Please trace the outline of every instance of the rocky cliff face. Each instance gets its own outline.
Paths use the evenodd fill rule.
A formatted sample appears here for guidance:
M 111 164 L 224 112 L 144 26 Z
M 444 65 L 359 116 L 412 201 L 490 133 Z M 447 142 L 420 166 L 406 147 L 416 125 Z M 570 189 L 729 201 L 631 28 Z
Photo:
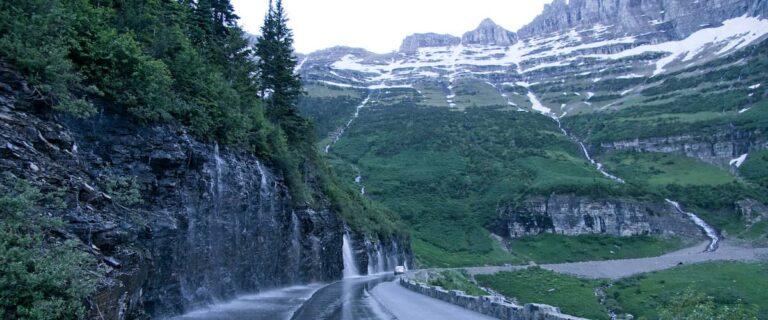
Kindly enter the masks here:
M 100 259 L 102 267 L 108 269 L 108 276 L 93 299 L 99 318 L 104 319 L 154 318 L 177 314 L 239 294 L 299 283 L 330 281 L 341 277 L 343 267 L 341 255 L 343 223 L 328 207 L 317 208 L 297 207 L 292 203 L 289 191 L 280 173 L 251 155 L 197 140 L 187 134 L 183 128 L 171 125 L 147 127 L 128 121 L 124 116 L 108 112 L 87 120 L 79 120 L 48 112 L 31 99 L 32 92 L 20 76 L 5 68 L 0 68 L 0 169 L 38 185 L 44 191 L 65 190 L 66 209 L 50 209 L 50 213 L 67 221 L 66 236 L 82 240 L 83 248 Z M 112 182 L 132 180 L 141 202 L 126 200 L 126 195 Z M 392 246 L 408 248 L 404 239 L 382 238 L 384 251 Z
M 709 163 L 726 167 L 731 166 L 733 160 L 745 154 L 755 151 L 768 149 L 768 140 L 765 133 L 759 130 L 753 131 L 747 131 L 731 129 L 727 129 L 714 134 L 706 135 L 699 135 L 689 134 L 665 137 L 661 137 L 620 141 L 606 142 L 600 145 L 603 151 L 618 150 L 627 150 L 645 152 L 658 152 L 679 154 L 698 159 Z
M 619 27 L 614 31 L 618 34 L 635 35 L 654 33 L 661 39 L 682 39 L 705 26 L 718 26 L 725 20 L 748 14 L 755 16 L 766 14 L 765 3 L 746 0 L 601 0 L 555 0 L 552 4 L 546 5 L 542 14 L 518 32 L 525 38 L 565 31 L 569 29 L 591 29 L 598 25 Z
M 393 271 L 396 266 L 404 266 L 409 269 L 413 264 L 411 250 L 409 246 L 403 246 L 404 243 L 408 243 L 407 239 L 396 237 L 385 238 L 366 235 L 359 235 L 355 234 L 352 238 L 354 243 L 353 246 L 358 262 L 358 270 L 367 274 L 375 274 L 385 272 Z
M 420 34 L 411 35 L 405 38 L 402 43 L 399 51 L 407 53 L 418 51 L 419 48 L 434 47 L 444 47 L 457 45 L 461 43 L 461 39 L 452 35 L 431 33 L 424 33 Z
M 652 234 L 669 235 L 681 235 L 694 237 L 701 236 L 701 232 L 695 224 L 666 204 L 628 199 L 618 199 L 598 200 L 582 197 L 559 195 L 555 195 L 548 197 L 539 197 L 533 198 L 516 205 L 500 208 L 500 218 L 510 238 L 547 233 L 569 235 L 600 234 L 616 236 L 627 236 Z
M 511 32 L 498 25 L 490 19 L 484 19 L 481 23 L 475 30 L 465 33 L 462 37 L 462 43 L 465 44 L 493 45 L 506 46 L 511 45 L 517 42 L 517 35 L 513 32 Z

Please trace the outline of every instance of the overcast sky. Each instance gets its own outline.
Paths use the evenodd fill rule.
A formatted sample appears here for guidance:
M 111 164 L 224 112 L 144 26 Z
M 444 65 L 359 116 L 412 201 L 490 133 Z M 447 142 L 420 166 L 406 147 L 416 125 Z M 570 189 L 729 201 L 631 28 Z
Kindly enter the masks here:
M 553 0 L 283 0 L 290 20 L 289 25 L 295 32 L 295 49 L 301 53 L 308 53 L 313 51 L 338 45 L 361 47 L 374 52 L 385 53 L 398 49 L 403 38 L 410 34 L 427 32 L 446 33 L 459 36 L 465 32 L 473 29 L 485 18 L 491 18 L 498 24 L 514 32 L 529 22 L 542 11 L 544 4 Z M 240 22 L 249 33 L 258 34 L 269 0 L 231 0 L 240 18 Z

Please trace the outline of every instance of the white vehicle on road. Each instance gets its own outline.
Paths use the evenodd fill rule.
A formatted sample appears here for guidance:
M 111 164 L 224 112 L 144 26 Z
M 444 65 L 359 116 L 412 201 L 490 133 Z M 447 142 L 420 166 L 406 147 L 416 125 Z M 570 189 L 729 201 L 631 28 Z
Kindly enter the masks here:
M 394 274 L 397 275 L 404 274 L 406 270 L 404 266 L 396 266 L 394 270 Z

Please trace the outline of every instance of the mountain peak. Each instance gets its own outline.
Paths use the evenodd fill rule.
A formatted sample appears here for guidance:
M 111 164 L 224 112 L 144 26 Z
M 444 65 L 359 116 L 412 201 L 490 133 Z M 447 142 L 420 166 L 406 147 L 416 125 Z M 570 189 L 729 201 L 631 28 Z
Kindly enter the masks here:
M 485 18 L 480 24 L 478 28 L 482 28 L 497 27 L 498 25 L 490 18 Z
M 497 24 L 491 18 L 485 18 L 475 30 L 465 33 L 462 38 L 462 43 L 467 44 L 485 44 L 506 45 L 510 45 L 517 42 L 517 35 L 513 32 L 507 30 Z

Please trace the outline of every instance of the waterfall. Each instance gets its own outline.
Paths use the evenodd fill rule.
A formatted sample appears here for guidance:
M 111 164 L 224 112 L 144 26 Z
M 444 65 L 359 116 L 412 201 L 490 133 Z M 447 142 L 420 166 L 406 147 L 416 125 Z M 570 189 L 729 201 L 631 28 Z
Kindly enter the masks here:
M 604 176 L 610 179 L 620 183 L 626 183 L 623 179 L 609 173 L 605 170 L 603 164 L 597 161 L 591 157 L 588 150 L 583 142 L 579 141 L 576 137 L 569 134 L 563 127 L 559 117 L 558 117 L 550 113 L 550 117 L 557 123 L 559 130 L 570 139 L 578 143 L 581 149 L 584 156 L 591 164 L 595 166 L 598 171 Z
M 711 226 L 695 214 L 685 211 L 681 208 L 680 204 L 672 200 L 666 199 L 677 211 L 686 215 L 698 226 L 702 229 L 711 240 L 705 252 L 712 252 L 717 250 L 720 239 L 718 232 Z M 569 138 L 579 144 L 586 159 L 595 166 L 598 171 L 603 175 L 617 182 L 624 183 L 626 182 L 624 180 L 605 171 L 602 163 L 598 162 L 590 156 L 589 152 L 584 143 L 580 141 L 574 136 L 570 134 L 563 127 L 559 117 L 550 112 L 541 112 L 553 119 L 557 124 L 561 132 Z M 535 96 L 532 92 L 529 91 L 529 95 L 534 103 L 535 105 L 538 101 L 534 102 Z
M 377 273 L 379 273 L 387 271 L 381 245 L 379 244 L 377 248 Z
M 291 258 L 294 265 L 293 276 L 295 282 L 298 282 L 298 279 L 300 271 L 302 250 L 301 249 L 301 227 L 300 222 L 297 215 L 295 211 L 292 211 L 291 216 L 291 238 L 292 254 Z
M 371 91 L 366 98 L 362 101 L 360 105 L 357 106 L 353 115 L 348 121 L 345 126 L 339 129 L 332 138 L 331 142 L 324 148 L 325 153 L 329 153 L 331 147 L 338 142 L 345 132 L 358 117 L 362 108 L 366 107 L 372 95 Z
M 711 226 L 704 221 L 699 217 L 693 213 L 685 211 L 682 209 L 679 203 L 668 199 L 665 200 L 670 204 L 679 212 L 688 216 L 695 224 L 701 228 L 710 239 L 710 243 L 705 251 L 706 252 L 712 252 L 716 250 L 721 239 L 717 231 Z
M 624 183 L 626 182 L 622 179 L 609 173 L 603 169 L 603 164 L 596 161 L 591 157 L 586 147 L 583 143 L 584 142 L 578 142 L 586 158 L 595 166 L 598 171 L 606 177 L 607 177 L 617 182 Z
M 362 188 L 360 189 L 361 195 L 365 195 L 365 187 L 362 182 L 362 176 L 358 175 L 357 175 L 355 179 L 355 183 Z
M 268 182 L 266 173 L 260 161 L 257 161 L 257 169 L 260 176 L 260 195 L 263 199 L 264 198 L 269 194 Z
M 368 274 L 375 274 L 382 273 L 388 271 L 386 264 L 386 260 L 383 251 L 383 247 L 381 243 L 371 244 L 375 252 L 375 257 L 369 249 L 368 255 L 369 259 L 368 260 L 368 264 L 367 268 L 368 270 Z
M 218 143 L 215 143 L 214 148 L 215 171 L 214 180 L 212 188 L 212 193 L 214 197 L 214 204 L 216 216 L 220 213 L 221 209 L 221 201 L 223 190 L 222 181 L 222 167 L 223 161 L 220 156 L 220 151 Z
M 377 273 L 373 263 L 374 263 L 372 259 L 374 258 L 371 255 L 370 250 L 368 253 L 367 251 L 368 260 L 367 271 L 367 275 L 371 275 Z
M 358 270 L 354 252 L 351 246 L 351 241 L 347 232 L 345 232 L 343 236 L 342 252 L 343 256 L 343 274 L 344 278 L 347 278 L 359 276 L 360 274 Z

